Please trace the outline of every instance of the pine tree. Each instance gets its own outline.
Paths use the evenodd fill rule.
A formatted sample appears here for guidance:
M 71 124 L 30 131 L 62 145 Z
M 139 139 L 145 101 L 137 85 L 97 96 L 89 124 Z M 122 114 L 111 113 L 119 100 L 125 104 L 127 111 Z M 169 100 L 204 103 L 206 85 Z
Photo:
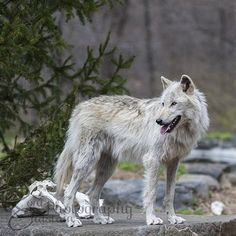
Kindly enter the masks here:
M 124 59 L 121 55 L 117 56 L 116 49 L 109 47 L 110 32 L 105 38 L 104 43 L 98 45 L 97 52 L 88 47 L 86 60 L 81 68 L 76 68 L 72 61 L 71 56 L 59 63 L 55 55 L 62 53 L 68 46 L 61 35 L 54 16 L 56 12 L 64 12 L 68 21 L 77 15 L 83 24 L 91 20 L 91 15 L 106 4 L 114 5 L 111 0 L 90 0 L 58 1 L 17 0 L 15 1 L 7 0 L 0 3 L 0 137 L 3 149 L 4 155 L 0 160 L 0 200 L 4 206 L 14 204 L 26 193 L 26 186 L 35 180 L 41 180 L 51 176 L 53 161 L 62 148 L 69 117 L 73 108 L 79 97 L 87 98 L 101 94 L 121 94 L 126 92 L 125 85 L 126 79 L 121 76 L 121 71 L 130 67 L 134 57 Z M 5 140 L 7 132 L 15 127 L 19 127 L 18 133 L 23 133 L 26 138 L 23 142 L 19 143 L 16 135 L 14 147 L 10 147 Z M 114 72 L 108 78 L 104 78 L 100 72 L 103 61 L 109 59 Z M 33 110 L 42 122 L 36 126 L 24 120 L 24 115 Z M 61 84 L 69 84 L 71 89 L 66 92 L 62 90 Z

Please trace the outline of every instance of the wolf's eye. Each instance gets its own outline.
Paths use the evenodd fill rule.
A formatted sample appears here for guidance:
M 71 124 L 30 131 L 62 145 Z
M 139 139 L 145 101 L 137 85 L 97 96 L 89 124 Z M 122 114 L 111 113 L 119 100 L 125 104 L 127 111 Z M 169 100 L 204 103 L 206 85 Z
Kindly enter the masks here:
M 175 106 L 177 103 L 178 102 L 173 102 L 172 101 L 171 106 Z
M 164 102 L 162 102 L 162 106 L 164 107 Z

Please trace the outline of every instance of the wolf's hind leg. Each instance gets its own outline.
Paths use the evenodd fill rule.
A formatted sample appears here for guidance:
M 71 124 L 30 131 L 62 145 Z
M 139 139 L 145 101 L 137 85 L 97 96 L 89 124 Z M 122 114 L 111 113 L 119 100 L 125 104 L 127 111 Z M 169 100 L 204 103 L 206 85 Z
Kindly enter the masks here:
M 155 208 L 157 184 L 159 175 L 159 171 L 160 165 L 159 161 L 150 154 L 151 155 L 145 155 L 144 158 L 145 176 L 145 180 L 146 184 L 145 185 L 144 194 L 143 199 L 144 197 L 144 207 L 146 211 L 146 221 L 147 225 L 153 225 L 162 224 L 163 220 L 159 218 L 155 215 Z
M 76 215 L 74 206 L 75 196 L 78 189 L 82 180 L 88 176 L 92 171 L 95 168 L 96 162 L 88 152 L 86 157 L 85 155 L 82 160 L 82 158 L 81 157 L 77 158 L 76 162 L 74 165 L 73 174 L 71 180 L 69 184 L 65 190 L 64 197 L 64 204 L 66 209 L 65 212 L 65 218 L 66 222 L 69 227 L 77 227 L 82 225 L 82 223 Z
M 168 221 L 172 224 L 179 224 L 185 222 L 185 219 L 181 217 L 177 216 L 176 216 L 173 203 L 174 201 L 175 188 L 175 184 L 176 174 L 179 162 L 179 160 L 177 157 L 176 159 L 172 159 L 168 162 L 166 164 L 167 169 L 166 184 L 166 194 L 164 202 L 166 212 L 168 219 Z
M 108 217 L 104 216 L 100 210 L 99 205 L 99 200 L 102 189 L 104 185 L 111 176 L 113 173 L 117 164 L 117 159 L 113 159 L 109 154 L 102 154 L 101 158 L 100 159 L 97 164 L 96 170 L 96 174 L 93 185 L 88 193 L 90 200 L 91 206 L 94 212 L 94 217 L 93 221 L 96 223 L 102 224 L 106 224 L 113 223 L 114 221 L 108 214 Z
M 78 189 L 79 185 L 80 182 L 82 178 L 80 179 L 76 179 L 75 177 L 75 173 L 74 173 L 69 184 L 65 190 L 64 195 L 65 214 L 65 218 L 67 226 L 70 227 L 75 227 L 82 226 L 82 222 L 76 216 L 75 212 L 74 203 L 75 195 Z

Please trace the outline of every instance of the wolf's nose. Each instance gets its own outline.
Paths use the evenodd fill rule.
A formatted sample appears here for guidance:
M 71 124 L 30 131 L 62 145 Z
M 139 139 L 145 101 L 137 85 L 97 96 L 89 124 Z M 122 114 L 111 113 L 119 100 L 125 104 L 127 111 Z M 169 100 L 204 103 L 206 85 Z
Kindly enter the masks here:
M 160 119 L 157 119 L 156 122 L 157 124 L 162 125 L 163 123 L 164 122 Z

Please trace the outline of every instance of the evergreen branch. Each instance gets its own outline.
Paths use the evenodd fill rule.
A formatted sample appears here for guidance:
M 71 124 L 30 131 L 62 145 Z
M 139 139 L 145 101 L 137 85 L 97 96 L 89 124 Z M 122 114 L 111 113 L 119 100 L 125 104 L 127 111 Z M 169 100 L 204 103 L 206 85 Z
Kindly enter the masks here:
M 0 91 L 0 107 L 1 111 L 0 136 L 6 155 L 0 161 L 1 184 L 0 182 L 0 201 L 4 201 L 4 205 L 13 204 L 25 194 L 26 188 L 32 181 L 44 179 L 51 176 L 52 166 L 56 156 L 62 149 L 69 118 L 73 108 L 79 98 L 85 98 L 103 94 L 120 94 L 128 91 L 124 87 L 126 80 L 121 74 L 122 70 L 128 69 L 132 62 L 129 58 L 125 59 L 121 56 L 116 60 L 111 60 L 116 52 L 116 47 L 109 48 L 109 44 L 111 33 L 108 33 L 103 43 L 99 44 L 97 51 L 87 47 L 87 56 L 81 68 L 76 69 L 70 57 L 60 63 L 53 57 L 66 48 L 67 44 L 63 40 L 52 13 L 64 10 L 69 19 L 77 15 L 83 23 L 91 19 L 91 14 L 104 5 L 117 2 L 112 0 L 70 1 L 18 1 L 5 1 L 6 7 L 0 9 L 2 15 L 0 27 L 0 58 L 4 58 L 4 61 L 0 61 L 1 72 Z M 15 125 L 20 128 L 18 135 L 24 134 L 26 138 L 22 143 L 18 143 L 16 139 L 13 149 L 8 148 L 5 138 L 7 130 Z M 32 109 L 43 122 L 34 126 L 29 122 L 25 122 L 21 111 L 27 112 Z M 101 68 L 105 59 L 110 62 L 114 72 L 110 75 L 101 74 Z M 68 89 L 63 88 L 68 84 Z

